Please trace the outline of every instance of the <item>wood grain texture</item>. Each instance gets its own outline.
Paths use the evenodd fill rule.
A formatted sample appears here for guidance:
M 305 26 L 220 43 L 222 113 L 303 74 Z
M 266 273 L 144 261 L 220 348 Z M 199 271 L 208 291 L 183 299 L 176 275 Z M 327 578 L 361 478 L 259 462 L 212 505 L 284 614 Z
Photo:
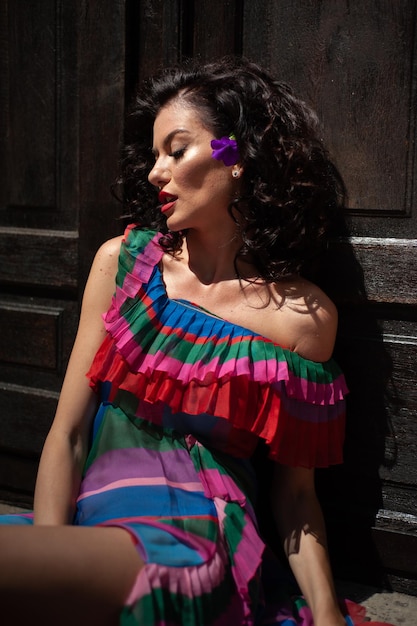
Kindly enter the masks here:
M 49 308 L 32 305 L 28 306 L 4 303 L 0 302 L 0 328 L 4 329 L 0 334 L 0 362 L 43 368 L 57 371 L 59 355 L 61 348 L 61 337 L 63 330 L 63 319 L 64 310 L 57 307 Z
M 401 305 L 417 305 L 417 239 L 407 239 L 360 237 L 352 237 L 351 244 L 364 274 L 364 280 L 367 297 L 370 302 L 383 302 Z
M 199 56 L 203 60 L 208 60 L 240 52 L 241 44 L 241 28 L 240 24 L 241 20 L 241 3 L 231 0 L 212 0 L 209 4 L 203 0 L 196 0 L 194 3 L 195 21 L 193 35 L 193 52 L 195 56 Z
M 51 417 L 54 413 L 58 398 L 58 394 L 50 391 L 17 385 L 6 384 L 2 383 L 0 387 L 0 394 L 2 409 L 0 420 L 0 448 L 26 455 L 39 455 L 42 449 L 46 433 L 49 429 L 51 424 Z
M 44 231 L 31 229 L 5 228 L 0 228 L 0 281 L 6 284 L 44 286 L 50 288 L 57 288 L 75 290 L 78 284 L 78 236 L 76 232 L 54 231 Z
M 417 83 L 410 80 L 416 64 L 415 54 L 417 17 L 415 0 L 346 2 L 342 0 L 327 2 L 306 2 L 302 0 L 269 1 L 245 3 L 243 42 L 244 54 L 267 65 L 277 76 L 293 85 L 297 92 L 315 108 L 323 124 L 323 134 L 330 150 L 347 183 L 351 207 L 364 212 L 385 212 L 392 215 L 411 214 L 413 189 L 411 185 L 416 147 L 411 139 L 415 132 L 417 105 Z
M 4 450 L 0 450 L 0 500 L 4 502 L 13 503 L 13 505 L 23 507 L 30 509 L 33 507 L 33 495 L 39 458 L 22 455 L 15 453 L 8 453 Z

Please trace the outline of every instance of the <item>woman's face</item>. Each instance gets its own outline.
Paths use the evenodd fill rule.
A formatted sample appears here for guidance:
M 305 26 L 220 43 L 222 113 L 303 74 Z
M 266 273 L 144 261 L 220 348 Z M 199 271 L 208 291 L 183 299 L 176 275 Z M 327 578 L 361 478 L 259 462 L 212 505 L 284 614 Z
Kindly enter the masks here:
M 227 167 L 221 162 L 212 158 L 212 149 L 210 143 L 214 136 L 203 124 L 198 111 L 190 105 L 178 99 L 162 108 L 155 119 L 154 128 L 153 150 L 156 160 L 148 178 L 152 185 L 161 188 L 159 198 L 161 202 L 161 210 L 167 218 L 168 228 L 173 231 L 192 229 L 207 231 L 213 229 L 224 229 L 227 224 L 234 224 L 227 210 L 236 190 L 238 180 L 232 177 L 233 166 Z

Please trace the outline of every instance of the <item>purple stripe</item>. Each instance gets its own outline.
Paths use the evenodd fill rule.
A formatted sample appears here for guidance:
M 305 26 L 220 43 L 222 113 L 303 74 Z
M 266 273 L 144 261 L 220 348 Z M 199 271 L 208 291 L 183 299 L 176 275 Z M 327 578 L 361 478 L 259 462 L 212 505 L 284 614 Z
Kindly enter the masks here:
M 125 448 L 107 451 L 94 461 L 83 480 L 81 492 L 99 489 L 110 483 L 126 478 L 132 478 L 137 476 L 138 467 L 140 467 L 140 474 L 142 478 L 163 476 L 174 482 L 199 482 L 198 475 L 195 470 L 187 450 L 180 449 L 163 451 L 141 448 Z
M 297 398 L 293 398 L 286 396 L 282 393 L 281 398 L 281 406 L 292 418 L 301 421 L 315 423 L 317 424 L 330 422 L 339 418 L 345 413 L 345 401 L 341 400 L 335 404 L 322 405 L 318 404 L 311 404 L 301 401 Z

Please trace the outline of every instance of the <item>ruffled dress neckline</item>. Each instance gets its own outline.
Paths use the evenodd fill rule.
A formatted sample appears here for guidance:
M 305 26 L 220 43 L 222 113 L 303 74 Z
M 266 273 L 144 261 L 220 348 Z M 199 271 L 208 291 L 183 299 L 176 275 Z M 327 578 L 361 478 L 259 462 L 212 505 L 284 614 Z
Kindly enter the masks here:
M 234 432 L 243 431 L 265 440 L 269 446 L 271 458 L 292 466 L 318 467 L 341 462 L 344 433 L 344 397 L 347 391 L 343 375 L 333 359 L 323 364 L 310 361 L 251 330 L 214 315 L 188 300 L 175 300 L 168 297 L 160 267 L 163 250 L 159 244 L 160 234 L 154 231 L 139 229 L 133 225 L 127 229 L 121 249 L 116 291 L 110 308 L 104 318 L 108 336 L 89 373 L 93 385 L 101 381 L 110 381 L 135 393 L 139 399 L 148 403 L 160 402 L 168 406 L 171 412 L 192 415 L 206 414 L 228 422 Z

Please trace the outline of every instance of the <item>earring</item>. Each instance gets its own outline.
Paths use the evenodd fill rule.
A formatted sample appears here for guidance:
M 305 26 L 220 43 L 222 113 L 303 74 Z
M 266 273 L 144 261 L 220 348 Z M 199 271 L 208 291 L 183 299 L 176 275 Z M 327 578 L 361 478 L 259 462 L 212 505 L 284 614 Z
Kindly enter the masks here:
M 232 176 L 235 178 L 238 178 L 240 176 L 240 172 L 239 170 L 235 170 L 232 172 Z

